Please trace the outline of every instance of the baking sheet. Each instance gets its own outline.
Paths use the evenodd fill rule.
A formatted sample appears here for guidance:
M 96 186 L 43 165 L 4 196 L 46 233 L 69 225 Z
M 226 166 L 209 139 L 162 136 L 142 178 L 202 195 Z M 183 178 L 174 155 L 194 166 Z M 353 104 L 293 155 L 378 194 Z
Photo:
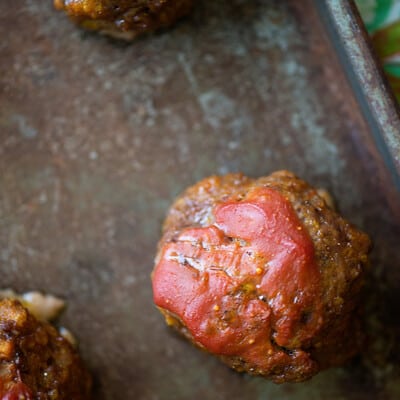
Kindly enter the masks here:
M 60 322 L 77 335 L 83 355 L 95 378 L 95 399 L 181 400 L 186 399 L 393 399 L 400 398 L 399 357 L 400 259 L 398 248 L 400 233 L 399 195 L 389 168 L 374 135 L 371 120 L 360 103 L 363 93 L 356 93 L 344 70 L 343 57 L 338 59 L 329 31 L 332 20 L 322 18 L 313 1 L 263 1 L 219 0 L 198 3 L 194 14 L 167 32 L 126 44 L 81 31 L 52 9 L 49 1 L 15 0 L 11 8 L 9 2 L 0 2 L 0 250 L 1 286 L 24 290 L 40 289 L 64 297 L 69 305 Z M 210 174 L 241 171 L 252 176 L 260 176 L 285 167 L 314 184 L 331 190 L 343 215 L 371 234 L 375 245 L 367 303 L 370 344 L 364 355 L 345 367 L 329 370 L 302 384 L 276 385 L 265 380 L 234 373 L 213 358 L 193 348 L 167 329 L 152 303 L 150 274 L 162 220 L 172 199 L 187 186 Z M 346 15 L 357 32 L 357 21 Z

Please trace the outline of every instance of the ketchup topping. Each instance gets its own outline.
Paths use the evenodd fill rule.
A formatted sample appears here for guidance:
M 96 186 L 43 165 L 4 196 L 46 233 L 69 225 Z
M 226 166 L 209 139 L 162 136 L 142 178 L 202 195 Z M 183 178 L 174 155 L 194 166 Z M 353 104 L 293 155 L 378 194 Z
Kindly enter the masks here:
M 186 326 L 195 340 L 211 352 L 219 355 L 236 356 L 261 368 L 274 353 L 297 348 L 308 341 L 318 330 L 322 323 L 320 274 L 314 258 L 314 247 L 310 237 L 298 218 L 290 202 L 276 190 L 266 187 L 253 189 L 240 201 L 229 201 L 217 205 L 213 211 L 215 221 L 213 225 L 202 228 L 184 229 L 175 242 L 168 243 L 163 247 L 160 258 L 153 275 L 154 303 L 177 316 Z

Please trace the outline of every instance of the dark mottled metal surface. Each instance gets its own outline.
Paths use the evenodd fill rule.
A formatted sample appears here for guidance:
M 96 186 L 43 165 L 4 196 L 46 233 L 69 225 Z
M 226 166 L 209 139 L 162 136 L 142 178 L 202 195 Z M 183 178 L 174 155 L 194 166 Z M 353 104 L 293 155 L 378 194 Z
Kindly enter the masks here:
M 400 121 L 398 104 L 385 79 L 382 68 L 375 56 L 367 33 L 362 23 L 361 17 L 354 1 L 345 1 L 329 0 L 325 2 L 314 1 L 318 7 L 331 35 L 331 39 L 336 47 L 342 62 L 365 117 L 368 121 L 377 146 L 385 159 L 387 166 L 391 173 L 396 187 L 400 191 Z
M 68 308 L 61 321 L 77 335 L 85 359 L 96 377 L 96 399 L 182 400 L 187 399 L 217 400 L 228 399 L 398 399 L 400 395 L 399 353 L 400 255 L 398 248 L 400 235 L 399 196 L 369 128 L 311 1 L 210 1 L 198 5 L 194 14 L 171 31 L 127 45 L 78 30 L 51 7 L 50 1 L 18 0 L 0 3 L 0 250 L 1 286 L 20 290 L 39 289 L 62 296 L 68 300 Z M 348 366 L 324 372 L 306 384 L 279 386 L 261 379 L 235 374 L 211 357 L 196 350 L 169 331 L 152 304 L 150 273 L 163 215 L 174 196 L 186 186 L 207 175 L 239 170 L 256 177 L 280 168 L 288 168 L 315 184 L 331 189 L 343 214 L 370 233 L 375 243 L 371 284 L 368 295 L 370 347 L 364 356 Z

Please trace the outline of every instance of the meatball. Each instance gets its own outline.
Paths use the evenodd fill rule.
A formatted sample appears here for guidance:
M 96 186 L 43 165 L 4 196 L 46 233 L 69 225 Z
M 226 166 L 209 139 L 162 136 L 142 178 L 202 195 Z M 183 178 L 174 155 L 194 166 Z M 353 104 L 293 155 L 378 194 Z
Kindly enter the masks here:
M 30 313 L 35 317 L 40 320 L 49 321 L 53 320 L 58 317 L 61 313 L 65 306 L 65 302 L 61 299 L 49 294 L 44 294 L 37 291 L 27 292 L 21 295 L 17 293 L 11 289 L 2 289 L 0 292 L 0 300 L 5 298 L 18 300 L 23 306 L 27 308 Z
M 10 299 L 0 299 L 0 400 L 88 400 L 90 397 L 91 379 L 77 353 L 68 340 L 61 336 L 53 326 L 46 322 L 37 320 L 18 300 Z
M 360 318 L 360 293 L 368 263 L 370 244 L 368 236 L 351 225 L 331 208 L 317 190 L 288 171 L 278 171 L 267 177 L 251 179 L 240 174 L 210 177 L 187 189 L 173 204 L 165 221 L 152 278 L 154 301 L 170 325 L 199 347 L 216 355 L 235 370 L 263 376 L 279 383 L 290 381 L 298 382 L 308 379 L 322 369 L 341 364 L 359 352 L 364 342 Z
M 63 10 L 74 20 L 83 27 L 90 30 L 97 30 L 103 33 L 119 38 L 130 40 L 141 34 L 148 32 L 152 32 L 170 26 L 190 11 L 193 4 L 193 0 L 54 0 L 54 4 L 57 9 Z

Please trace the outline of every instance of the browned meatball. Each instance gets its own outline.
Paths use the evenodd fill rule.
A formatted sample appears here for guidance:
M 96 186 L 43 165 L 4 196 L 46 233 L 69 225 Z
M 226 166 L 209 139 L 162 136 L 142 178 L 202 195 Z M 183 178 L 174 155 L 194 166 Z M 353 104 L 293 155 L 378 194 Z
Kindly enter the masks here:
M 116 37 L 129 40 L 134 38 L 142 33 L 151 32 L 170 26 L 189 12 L 193 4 L 193 0 L 54 0 L 54 4 L 57 9 L 64 10 L 69 16 L 83 27 L 90 30 L 97 30 L 103 33 Z
M 155 302 L 169 323 L 198 346 L 218 356 L 234 369 L 270 378 L 276 382 L 302 381 L 311 377 L 324 368 L 340 365 L 360 351 L 364 341 L 359 317 L 360 307 L 360 294 L 368 261 L 370 242 L 368 236 L 355 228 L 334 211 L 314 188 L 288 171 L 278 171 L 267 177 L 251 179 L 239 174 L 210 177 L 187 189 L 172 206 L 166 219 L 152 278 Z
M 56 329 L 48 323 L 37 320 L 18 300 L 2 299 L 0 303 L 0 400 L 88 400 L 90 396 L 91 379 L 77 353 L 66 339 L 60 335 Z

